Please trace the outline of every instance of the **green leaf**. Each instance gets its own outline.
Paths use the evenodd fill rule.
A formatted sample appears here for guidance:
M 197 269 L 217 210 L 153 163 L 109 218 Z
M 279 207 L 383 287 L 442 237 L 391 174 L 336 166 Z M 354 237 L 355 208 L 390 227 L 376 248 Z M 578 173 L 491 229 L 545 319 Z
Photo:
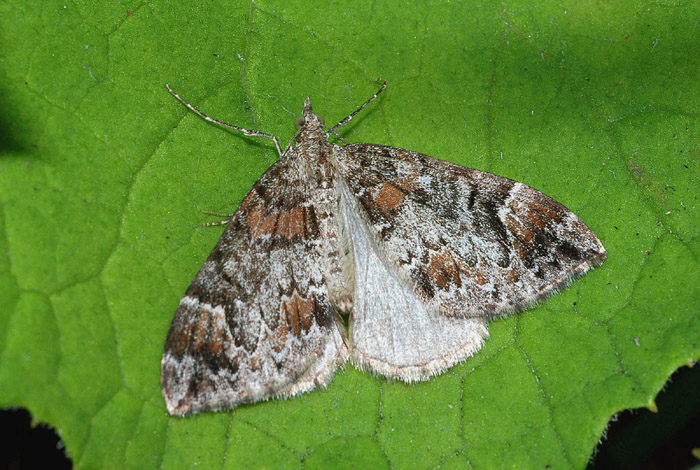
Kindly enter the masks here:
M 700 184 L 698 15 L 697 2 L 569 2 L 441 3 L 253 2 L 149 3 L 8 1 L 0 3 L 0 252 L 0 376 L 0 406 L 25 406 L 40 420 L 57 427 L 77 468 L 261 468 L 402 468 L 585 467 L 611 415 L 626 408 L 654 406 L 653 398 L 676 368 L 699 359 L 700 296 L 698 188 Z M 490 324 L 491 338 L 477 355 L 424 384 L 406 385 L 365 374 L 348 365 L 324 391 L 185 418 L 168 417 L 160 391 L 159 368 L 165 336 L 179 299 L 222 231 L 201 226 L 201 210 L 231 212 L 276 156 L 270 141 L 242 136 L 208 124 L 180 105 L 165 91 L 165 82 L 210 115 L 288 139 L 307 93 L 328 124 L 337 122 L 376 91 L 376 77 L 388 79 L 388 91 L 341 131 L 346 141 L 391 144 L 506 176 L 538 188 L 572 209 L 597 233 L 610 253 L 606 263 L 532 311 Z

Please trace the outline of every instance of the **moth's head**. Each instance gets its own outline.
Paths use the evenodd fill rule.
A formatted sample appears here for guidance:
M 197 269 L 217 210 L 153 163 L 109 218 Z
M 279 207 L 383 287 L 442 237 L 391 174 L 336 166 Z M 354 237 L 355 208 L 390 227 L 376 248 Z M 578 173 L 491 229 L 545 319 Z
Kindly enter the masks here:
M 304 106 L 303 110 L 302 115 L 295 119 L 295 128 L 299 130 L 303 127 L 308 130 L 321 130 L 325 126 L 325 122 L 323 118 L 313 112 L 312 106 L 309 97 L 307 97 Z

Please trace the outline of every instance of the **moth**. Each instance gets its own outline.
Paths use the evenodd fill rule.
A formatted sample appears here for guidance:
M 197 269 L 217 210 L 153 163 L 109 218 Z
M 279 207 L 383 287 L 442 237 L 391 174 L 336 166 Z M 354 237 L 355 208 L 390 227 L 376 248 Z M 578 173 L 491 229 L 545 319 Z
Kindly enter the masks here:
M 407 382 L 424 381 L 476 353 L 488 335 L 487 322 L 526 309 L 569 284 L 571 280 L 603 262 L 607 253 L 596 235 L 571 211 L 545 194 L 511 179 L 438 160 L 420 153 L 389 146 L 361 143 L 335 145 L 328 139 L 387 88 L 382 79 L 378 92 L 334 127 L 328 129 L 307 98 L 293 138 L 283 150 L 275 136 L 234 126 L 205 115 L 167 87 L 180 102 L 206 120 L 248 134 L 272 139 L 280 157 L 251 188 L 227 224 L 222 236 L 192 282 L 177 309 L 166 340 L 161 380 L 168 411 L 173 415 L 225 409 L 274 397 L 290 396 L 329 384 L 336 370 L 350 360 L 356 367 Z

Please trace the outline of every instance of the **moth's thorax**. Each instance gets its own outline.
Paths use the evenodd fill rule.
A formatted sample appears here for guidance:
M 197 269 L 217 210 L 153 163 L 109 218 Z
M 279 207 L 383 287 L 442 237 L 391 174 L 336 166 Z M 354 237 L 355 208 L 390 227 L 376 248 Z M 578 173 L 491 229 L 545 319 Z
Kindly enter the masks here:
M 352 281 L 353 271 L 348 257 L 352 252 L 348 234 L 344 233 L 338 212 L 340 196 L 336 153 L 340 147 L 330 143 L 324 128 L 324 120 L 314 112 L 307 97 L 304 107 L 302 118 L 297 120 L 300 131 L 296 139 L 296 144 L 290 151 L 288 157 L 292 166 L 299 172 L 299 179 L 305 187 L 305 194 L 315 203 L 313 208 L 318 228 L 318 237 L 315 242 L 318 253 L 318 260 L 328 292 L 328 299 L 337 313 L 349 313 L 352 308 L 352 298 L 353 288 Z
M 296 144 L 290 151 L 288 156 L 305 176 L 307 181 L 323 189 L 330 189 L 334 186 L 333 181 L 337 172 L 333 169 L 334 156 L 334 145 L 330 143 L 324 128 L 323 118 L 314 113 L 308 97 L 307 96 L 301 120 L 296 121 L 300 129 L 296 140 Z

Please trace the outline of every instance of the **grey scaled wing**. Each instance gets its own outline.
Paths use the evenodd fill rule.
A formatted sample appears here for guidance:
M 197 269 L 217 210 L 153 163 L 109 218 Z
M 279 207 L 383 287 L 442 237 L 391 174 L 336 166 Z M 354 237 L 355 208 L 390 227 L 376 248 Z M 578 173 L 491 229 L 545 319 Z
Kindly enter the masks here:
M 555 200 L 530 187 L 503 177 L 441 161 L 412 151 L 372 144 L 351 144 L 337 150 L 337 158 L 345 188 L 343 217 L 351 228 L 355 265 L 355 298 L 350 337 L 352 361 L 385 375 L 408 381 L 423 380 L 475 353 L 487 334 L 485 321 L 525 309 L 567 285 L 572 279 L 604 261 L 606 252 L 595 234 L 574 214 Z
M 188 289 L 177 310 L 168 335 L 162 363 L 162 386 L 169 412 L 174 415 L 222 409 L 277 396 L 290 396 L 329 382 L 336 369 L 347 361 L 348 351 L 328 295 L 323 254 L 318 224 L 324 214 L 311 213 L 317 205 L 307 204 L 313 195 L 296 168 L 291 168 L 289 159 L 281 159 L 267 171 L 246 196 L 211 254 Z

